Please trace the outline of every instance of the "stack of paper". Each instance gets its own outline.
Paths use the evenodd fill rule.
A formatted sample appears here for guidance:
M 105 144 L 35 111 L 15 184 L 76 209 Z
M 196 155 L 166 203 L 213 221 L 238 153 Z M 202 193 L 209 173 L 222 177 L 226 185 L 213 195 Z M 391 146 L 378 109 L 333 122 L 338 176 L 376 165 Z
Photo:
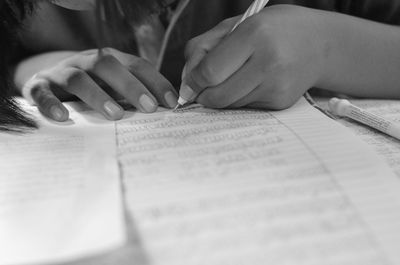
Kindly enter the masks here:
M 2 141 L 1 158 L 8 163 L 1 169 L 8 174 L 1 177 L 0 224 L 0 250 L 6 249 L 9 255 L 0 255 L 1 264 L 69 260 L 120 244 L 123 233 L 121 204 L 126 207 L 128 244 L 116 251 L 68 264 L 81 265 L 97 264 L 174 265 L 216 264 L 333 265 L 395 265 L 400 264 L 400 182 L 382 158 L 350 131 L 301 100 L 292 108 L 281 112 L 270 112 L 250 110 L 209 110 L 198 107 L 176 113 L 165 110 L 152 114 L 129 112 L 126 118 L 116 124 L 116 132 L 111 123 L 97 124 L 102 119 L 95 116 L 72 116 L 75 126 L 69 127 L 50 126 L 37 134 Z M 122 182 L 122 199 L 112 161 L 119 163 Z M 6 242 L 18 242 L 18 248 L 13 247 Z M 20 152 L 26 146 L 27 153 Z

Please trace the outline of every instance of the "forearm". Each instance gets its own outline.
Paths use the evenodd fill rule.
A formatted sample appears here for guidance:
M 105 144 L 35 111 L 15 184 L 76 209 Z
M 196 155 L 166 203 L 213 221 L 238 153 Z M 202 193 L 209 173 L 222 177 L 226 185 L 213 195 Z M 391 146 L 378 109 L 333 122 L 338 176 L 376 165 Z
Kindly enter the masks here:
M 318 87 L 332 91 L 362 97 L 387 98 L 400 98 L 400 27 L 392 26 L 361 19 L 355 17 L 329 12 L 321 12 L 321 18 L 322 22 L 321 27 L 323 39 L 326 39 L 325 62 L 322 76 L 317 85 Z

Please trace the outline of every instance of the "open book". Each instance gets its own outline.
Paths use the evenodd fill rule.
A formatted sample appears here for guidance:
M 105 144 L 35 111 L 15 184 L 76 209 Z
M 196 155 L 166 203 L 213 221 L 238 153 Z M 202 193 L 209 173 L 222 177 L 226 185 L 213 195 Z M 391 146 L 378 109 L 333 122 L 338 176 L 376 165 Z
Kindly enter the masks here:
M 123 204 L 127 213 L 125 221 L 128 238 L 126 245 L 114 251 L 68 264 L 141 264 L 145 265 L 214 264 L 268 264 L 323 265 L 342 264 L 361 265 L 400 264 L 400 180 L 383 159 L 374 150 L 348 129 L 325 116 L 302 99 L 291 109 L 278 112 L 271 112 L 252 110 L 212 110 L 196 107 L 177 113 L 165 110 L 152 114 L 130 112 L 124 120 L 116 123 L 115 131 L 117 138 L 115 163 L 119 164 L 123 193 Z M 93 117 L 91 112 L 81 111 L 88 121 Z M 66 260 L 78 257 L 71 254 Z M 104 234 L 104 241 L 108 239 L 109 234 Z M 6 241 L 0 237 L 0 245 Z

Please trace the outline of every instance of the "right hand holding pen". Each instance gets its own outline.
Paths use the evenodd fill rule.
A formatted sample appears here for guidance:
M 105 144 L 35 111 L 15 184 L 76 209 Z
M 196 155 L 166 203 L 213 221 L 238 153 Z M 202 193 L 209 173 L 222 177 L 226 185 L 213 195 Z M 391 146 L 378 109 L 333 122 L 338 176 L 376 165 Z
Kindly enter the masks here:
M 292 105 L 310 88 L 317 85 L 323 74 L 326 52 L 326 43 L 322 37 L 322 26 L 319 11 L 291 5 L 280 5 L 266 8 L 260 13 L 249 18 L 237 27 L 233 32 L 229 33 L 236 19 L 227 20 L 208 32 L 192 40 L 188 45 L 186 50 L 187 64 L 182 90 L 192 90 L 194 94 L 198 95 L 196 101 L 208 107 L 215 108 L 234 108 L 247 106 L 259 108 L 276 109 L 283 109 Z

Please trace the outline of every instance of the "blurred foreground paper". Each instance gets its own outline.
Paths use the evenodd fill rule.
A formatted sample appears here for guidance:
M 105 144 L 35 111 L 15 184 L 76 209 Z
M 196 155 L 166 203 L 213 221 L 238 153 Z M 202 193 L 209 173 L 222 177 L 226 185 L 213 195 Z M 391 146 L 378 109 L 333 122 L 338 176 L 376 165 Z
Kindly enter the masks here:
M 146 256 L 131 263 L 138 265 L 240 265 L 244 264 L 305 265 L 400 265 L 400 183 L 386 163 L 364 143 L 343 126 L 328 118 L 301 99 L 293 108 L 279 112 L 272 112 L 248 110 L 209 110 L 200 108 L 180 113 L 166 111 L 147 115 L 135 113 L 132 118 L 117 123 L 119 157 L 126 189 L 126 199 L 137 240 L 132 249 L 137 249 Z M 117 260 L 111 260 L 105 264 L 119 264 Z
M 36 132 L 20 136 L 0 134 L 0 264 L 40 264 L 67 261 L 109 250 L 124 244 L 125 236 L 118 169 L 115 157 L 115 129 L 113 123 L 103 123 L 93 115 L 90 120 L 72 111 L 72 120 L 63 126 L 56 125 L 40 117 L 41 129 Z M 26 107 L 34 112 L 33 108 Z

